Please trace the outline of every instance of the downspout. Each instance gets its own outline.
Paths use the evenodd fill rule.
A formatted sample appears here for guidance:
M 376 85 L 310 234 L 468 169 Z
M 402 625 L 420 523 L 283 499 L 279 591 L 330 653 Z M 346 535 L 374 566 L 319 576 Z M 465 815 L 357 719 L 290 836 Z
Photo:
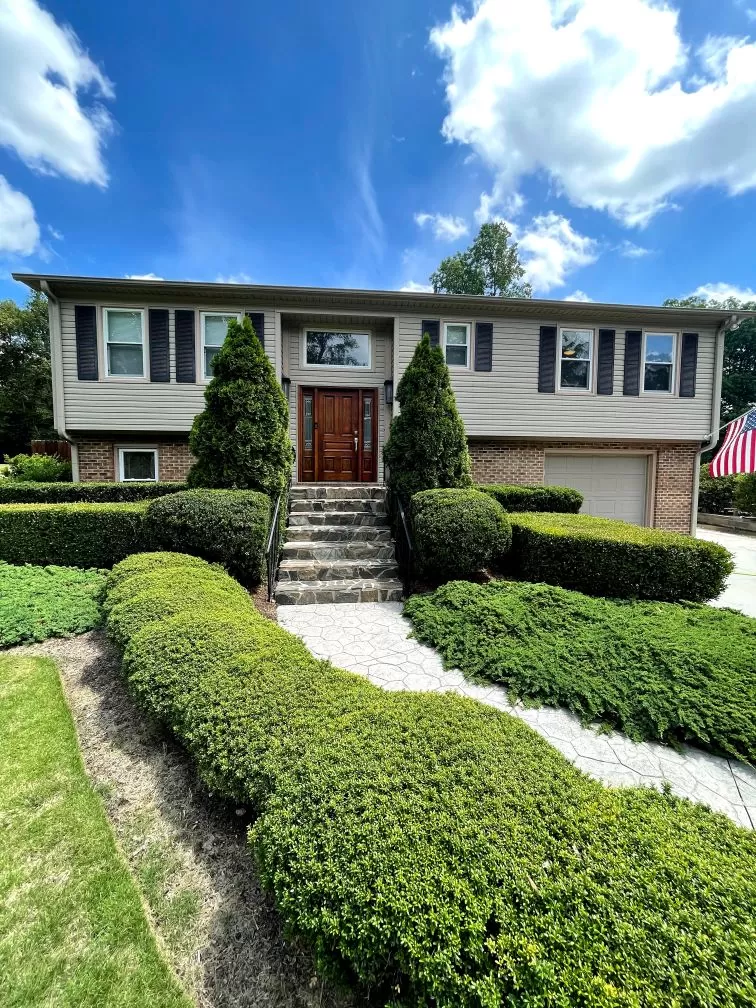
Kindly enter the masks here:
M 700 480 L 701 455 L 714 447 L 718 443 L 720 428 L 721 398 L 725 338 L 727 331 L 738 323 L 739 319 L 738 314 L 734 314 L 719 326 L 716 334 L 715 343 L 712 407 L 710 424 L 711 428 L 709 435 L 697 454 L 694 469 L 694 478 L 692 500 L 693 504 L 691 520 L 691 535 L 695 536 L 697 528 L 697 520 Z
M 72 478 L 75 483 L 79 481 L 78 447 L 72 439 L 65 428 L 65 413 L 60 314 L 60 302 L 53 293 L 47 280 L 40 280 L 40 286 L 42 291 L 48 299 L 48 316 L 50 335 L 50 351 L 53 401 L 53 414 L 54 426 L 60 435 L 71 444 Z

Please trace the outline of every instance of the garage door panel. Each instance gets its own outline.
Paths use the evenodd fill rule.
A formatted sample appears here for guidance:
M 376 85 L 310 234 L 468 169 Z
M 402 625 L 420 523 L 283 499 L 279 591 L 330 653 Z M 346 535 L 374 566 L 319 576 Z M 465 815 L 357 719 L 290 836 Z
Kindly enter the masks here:
M 547 485 L 563 485 L 579 490 L 586 498 L 580 512 L 602 517 L 618 519 L 641 525 L 645 524 L 648 474 L 648 456 L 622 455 L 601 454 L 545 455 L 545 481 Z

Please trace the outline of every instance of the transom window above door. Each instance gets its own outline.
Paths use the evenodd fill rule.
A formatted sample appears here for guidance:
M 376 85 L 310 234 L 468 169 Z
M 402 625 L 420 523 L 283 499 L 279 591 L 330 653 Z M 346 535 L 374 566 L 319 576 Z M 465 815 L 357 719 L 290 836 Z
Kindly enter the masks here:
M 213 313 L 202 313 L 202 337 L 204 378 L 213 378 L 213 361 L 223 344 L 227 334 L 229 322 L 234 321 L 241 321 L 241 315 L 237 314 Z
M 140 309 L 123 309 L 103 308 L 103 323 L 105 338 L 106 369 L 108 377 L 145 377 L 144 330 L 144 312 Z
M 656 392 L 671 393 L 673 389 L 673 382 L 675 355 L 676 334 L 647 332 L 644 339 L 643 370 L 643 389 L 647 392 Z
M 470 325 L 465 323 L 445 323 L 443 329 L 443 349 L 447 366 L 468 368 L 469 362 Z
M 559 356 L 559 388 L 566 390 L 576 390 L 589 391 L 591 387 L 592 374 L 593 330 L 562 329 L 560 333 Z
M 304 335 L 304 357 L 306 366 L 320 367 L 371 368 L 371 339 L 369 333 L 328 330 L 306 329 Z

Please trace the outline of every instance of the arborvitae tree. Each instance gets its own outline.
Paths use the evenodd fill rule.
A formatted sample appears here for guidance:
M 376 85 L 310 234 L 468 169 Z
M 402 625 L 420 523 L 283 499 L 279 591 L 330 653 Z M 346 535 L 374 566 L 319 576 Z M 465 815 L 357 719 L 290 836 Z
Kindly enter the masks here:
M 401 406 L 401 413 L 392 421 L 389 438 L 384 450 L 384 459 L 389 468 L 388 484 L 398 492 L 410 496 L 418 491 L 439 488 L 467 487 L 471 485 L 471 467 L 464 426 L 457 410 L 447 366 L 440 348 L 431 346 L 429 335 L 425 332 L 399 384 L 396 397 Z
M 225 342 L 213 361 L 214 376 L 205 390 L 206 409 L 195 418 L 190 437 L 190 447 L 197 460 L 186 479 L 191 487 L 254 489 L 274 496 L 285 489 L 293 462 L 293 451 L 288 432 L 289 411 L 287 402 L 270 363 L 249 319 L 245 316 L 242 322 L 230 321 Z

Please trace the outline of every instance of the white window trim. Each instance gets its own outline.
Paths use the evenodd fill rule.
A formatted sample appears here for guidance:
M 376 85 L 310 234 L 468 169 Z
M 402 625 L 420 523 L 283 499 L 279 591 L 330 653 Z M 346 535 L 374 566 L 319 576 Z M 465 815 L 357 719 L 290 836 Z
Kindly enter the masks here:
M 118 306 L 103 306 L 101 310 L 103 343 L 104 367 L 103 373 L 107 379 L 119 381 L 142 381 L 147 379 L 147 345 L 145 319 L 145 308 Z M 110 344 L 108 338 L 109 332 L 107 318 L 108 312 L 124 312 L 139 313 L 141 320 L 141 337 L 142 361 L 143 365 L 141 375 L 132 375 L 114 374 L 110 372 L 110 361 L 108 349 Z M 117 343 L 113 345 L 127 345 Z M 137 344 L 129 344 L 135 346 Z
M 157 446 L 135 444 L 137 445 L 118 445 L 116 451 L 117 457 L 118 482 L 146 482 L 159 481 L 160 477 L 159 468 L 159 452 Z M 153 454 L 155 463 L 155 475 L 154 480 L 134 480 L 125 478 L 124 473 L 124 452 L 135 452 L 133 451 L 146 452 L 150 452 Z
M 642 395 L 661 396 L 677 396 L 678 366 L 678 358 L 680 341 L 678 332 L 674 332 L 650 329 L 643 331 L 641 354 L 640 390 Z M 646 390 L 645 385 L 647 335 L 656 335 L 671 336 L 673 340 L 670 386 L 669 390 Z
M 210 316 L 235 317 L 240 324 L 243 318 L 243 313 L 236 310 L 209 309 L 199 311 L 199 342 L 200 346 L 199 363 L 200 382 L 207 383 L 212 379 L 213 375 L 207 375 L 205 372 L 205 319 Z
M 467 361 L 465 365 L 452 365 L 447 363 L 447 367 L 454 371 L 470 371 L 472 363 L 472 323 L 460 320 L 444 320 L 441 324 L 441 335 L 440 344 L 444 358 L 446 364 L 447 326 L 465 326 L 467 331 Z M 460 344 L 452 344 L 458 346 Z
M 372 330 L 360 329 L 350 329 L 343 327 L 317 326 L 310 324 L 302 329 L 300 345 L 300 355 L 301 367 L 310 370 L 330 370 L 338 372 L 352 371 L 361 373 L 373 370 L 373 349 L 374 339 Z M 364 335 L 368 337 L 368 365 L 360 365 L 311 364 L 307 362 L 307 331 L 341 333 L 347 332 L 351 335 Z
M 572 325 L 558 327 L 557 352 L 557 362 L 556 389 L 558 393 L 568 395 L 589 395 L 594 394 L 595 386 L 595 367 L 596 355 L 595 351 L 596 339 L 596 329 L 592 327 L 584 327 Z M 591 333 L 589 364 L 589 383 L 587 388 L 570 388 L 561 386 L 562 354 L 562 336 L 565 331 L 582 332 L 587 332 Z

